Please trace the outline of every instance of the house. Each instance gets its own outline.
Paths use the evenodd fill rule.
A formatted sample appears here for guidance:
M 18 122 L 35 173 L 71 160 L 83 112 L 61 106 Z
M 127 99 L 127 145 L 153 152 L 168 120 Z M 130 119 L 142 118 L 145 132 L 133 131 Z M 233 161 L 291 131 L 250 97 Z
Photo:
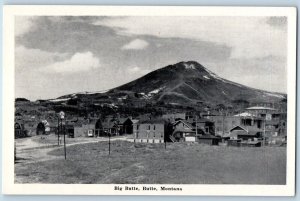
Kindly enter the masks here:
M 15 139 L 19 138 L 26 137 L 26 132 L 24 130 L 24 126 L 20 123 L 22 122 L 15 122 L 14 128 L 15 132 Z
M 106 118 L 102 121 L 103 133 L 109 134 L 113 136 L 119 135 L 120 133 L 120 129 L 117 119 L 113 117 L 108 117 Z
M 230 129 L 241 124 L 241 117 L 237 116 L 233 116 L 217 115 L 212 115 L 214 116 L 210 116 L 209 119 L 210 120 L 214 123 L 215 133 L 216 136 L 224 136 L 229 134 L 230 133 Z
M 133 125 L 132 118 L 119 118 L 118 121 L 118 126 L 120 129 L 119 133 L 120 135 L 127 134 L 132 134 L 133 132 Z
M 196 141 L 196 132 L 192 124 L 188 122 L 185 120 L 177 120 L 173 125 L 173 129 L 172 136 L 177 142 L 182 141 Z
M 266 136 L 270 137 L 273 136 L 273 137 L 280 136 L 285 136 L 286 134 L 286 129 L 287 113 L 285 112 L 279 111 L 278 109 L 262 106 L 256 106 L 248 108 L 247 107 L 246 111 L 259 117 L 264 121 L 265 129 L 264 127 Z
M 83 121 L 75 123 L 74 126 L 74 137 L 94 137 L 95 135 L 95 127 L 97 120 L 95 119 L 88 119 Z
M 215 135 L 215 126 L 213 121 L 203 118 L 199 118 L 201 119 L 196 119 L 194 123 L 191 124 L 194 125 L 195 125 L 195 129 L 197 129 L 197 134 L 208 135 Z
M 262 129 L 264 124 L 263 119 L 254 115 L 250 113 L 240 113 L 240 114 L 232 116 L 211 116 L 210 119 L 214 122 L 215 126 L 215 134 L 216 136 L 220 136 L 222 137 L 227 136 L 231 133 L 231 129 L 237 126 L 248 127 L 255 127 L 259 129 Z
M 147 120 L 141 121 L 137 124 L 134 124 L 134 129 L 133 127 L 134 133 L 134 141 L 137 142 L 156 143 L 161 143 L 165 142 L 166 139 L 165 139 L 167 132 L 168 128 L 167 127 L 167 121 L 162 119 L 150 119 L 152 120 Z
M 175 140 L 178 141 L 188 141 L 195 142 L 198 140 L 197 136 L 200 135 L 213 135 L 214 133 L 214 123 L 211 121 L 207 119 L 202 118 L 200 119 L 195 119 L 191 118 L 187 120 L 180 120 L 176 121 L 173 125 L 173 131 L 172 135 Z
M 36 135 L 41 135 L 45 134 L 48 135 L 52 133 L 56 133 L 57 132 L 57 128 L 58 124 L 55 120 L 51 121 L 43 120 L 39 122 L 36 127 Z
M 236 126 L 230 130 L 230 137 L 234 139 L 240 139 L 244 141 L 247 140 L 247 141 L 250 140 L 254 141 L 256 139 L 262 138 L 263 136 L 263 130 L 256 127 L 250 127 Z

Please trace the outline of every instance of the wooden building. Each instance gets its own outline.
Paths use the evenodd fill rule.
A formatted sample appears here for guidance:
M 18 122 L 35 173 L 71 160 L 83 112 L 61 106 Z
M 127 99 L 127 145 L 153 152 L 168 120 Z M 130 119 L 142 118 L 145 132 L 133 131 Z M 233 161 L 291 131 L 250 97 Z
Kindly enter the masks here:
M 201 144 L 214 145 L 218 145 L 221 140 L 222 139 L 210 134 L 205 134 L 207 135 L 201 135 L 197 136 L 197 142 L 199 142 Z
M 120 130 L 119 129 L 119 133 L 120 135 L 129 134 L 133 134 L 133 123 L 131 118 L 119 118 L 118 121 L 118 126 Z
M 233 128 L 229 131 L 231 132 L 230 137 L 236 139 L 240 139 L 244 141 L 247 140 L 252 140 L 260 138 L 264 137 L 263 136 L 263 130 L 253 127 L 247 127 L 237 126 Z
M 26 132 L 25 132 L 23 124 L 20 123 L 22 122 L 15 122 L 14 126 L 15 134 L 15 139 L 20 138 L 26 137 Z
M 153 120 L 148 120 L 142 121 L 137 124 L 134 125 L 134 130 L 133 128 L 134 132 L 135 130 L 134 137 L 135 142 L 156 143 L 163 143 L 165 140 L 165 133 L 167 129 L 166 126 L 167 126 L 167 122 L 165 120 L 161 119 L 155 119 Z

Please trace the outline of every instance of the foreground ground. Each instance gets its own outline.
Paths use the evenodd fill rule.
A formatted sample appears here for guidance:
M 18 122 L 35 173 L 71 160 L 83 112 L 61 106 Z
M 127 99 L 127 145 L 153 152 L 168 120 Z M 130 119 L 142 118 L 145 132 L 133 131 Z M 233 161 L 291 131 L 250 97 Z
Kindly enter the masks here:
M 45 148 L 33 149 L 29 148 L 30 152 L 22 151 L 24 160 L 18 160 L 15 166 L 15 183 L 66 183 L 105 184 L 113 183 L 116 184 L 124 184 L 128 183 L 135 184 L 248 184 L 285 184 L 286 172 L 286 147 L 273 147 L 251 148 L 211 146 L 199 144 L 171 143 L 167 143 L 167 149 L 165 149 L 164 144 L 148 144 L 134 143 L 121 140 L 112 141 L 111 146 L 111 154 L 108 156 L 108 142 L 105 140 L 93 139 L 81 143 L 75 142 L 67 147 L 67 160 L 63 159 L 64 153 L 62 147 L 58 148 L 53 145 Z M 30 153 L 32 158 L 26 161 L 26 157 Z M 40 150 L 45 150 L 42 155 Z M 34 143 L 40 143 L 38 139 Z M 35 154 L 40 157 L 34 157 Z

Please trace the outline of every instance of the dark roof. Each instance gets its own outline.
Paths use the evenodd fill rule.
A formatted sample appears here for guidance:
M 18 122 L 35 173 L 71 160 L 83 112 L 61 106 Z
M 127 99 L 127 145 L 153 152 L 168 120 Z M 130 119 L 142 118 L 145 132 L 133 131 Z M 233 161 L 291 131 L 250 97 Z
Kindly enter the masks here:
M 179 132 L 188 133 L 195 133 L 196 131 L 191 130 L 193 129 L 187 129 L 177 128 L 172 132 L 175 133 Z
M 179 120 L 175 122 L 174 125 L 174 126 L 178 124 L 180 122 L 184 123 L 186 125 L 192 129 L 193 128 L 195 127 L 190 123 L 185 120 Z
M 243 130 L 247 132 L 247 129 L 241 126 L 234 126 L 231 130 L 230 128 L 230 132 L 233 130 L 239 129 L 237 130 Z
M 205 118 L 199 118 L 201 119 L 197 119 L 197 123 L 208 122 L 212 123 L 214 122 L 210 120 Z
M 107 118 L 103 120 L 102 123 L 103 128 L 113 128 L 117 123 L 116 119 L 112 118 Z
M 210 134 L 205 134 L 207 135 L 198 135 L 197 137 L 200 139 L 219 139 L 219 138 L 215 136 Z
M 130 119 L 128 118 L 119 118 L 118 120 L 119 124 L 124 124 L 126 120 Z

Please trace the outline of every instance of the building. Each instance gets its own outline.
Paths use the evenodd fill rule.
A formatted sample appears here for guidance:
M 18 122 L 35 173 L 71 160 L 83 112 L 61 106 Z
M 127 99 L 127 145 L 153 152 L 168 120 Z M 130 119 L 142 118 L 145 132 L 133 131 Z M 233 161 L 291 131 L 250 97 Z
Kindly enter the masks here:
M 254 126 L 242 127 L 244 126 L 236 126 L 230 130 L 230 137 L 234 139 L 240 139 L 244 141 L 246 140 L 246 141 L 250 140 L 253 141 L 258 139 L 262 139 L 263 137 L 263 130 L 258 128 Z
M 210 134 L 205 134 L 207 135 L 201 135 L 197 136 L 197 141 L 201 144 L 214 145 L 218 145 L 221 140 L 222 139 Z
M 266 137 L 271 138 L 269 137 L 286 136 L 286 129 L 287 113 L 273 108 L 261 106 L 255 106 L 253 107 L 247 108 L 246 111 L 263 119 L 265 127 L 265 131 L 264 132 Z
M 242 113 L 232 116 L 212 116 L 211 115 L 210 120 L 214 122 L 215 130 L 215 134 L 216 136 L 220 136 L 222 137 L 230 135 L 232 129 L 238 126 L 245 127 L 255 127 L 259 129 L 263 129 L 264 123 L 263 119 L 252 114 L 248 113 Z
M 215 135 L 218 136 L 224 136 L 229 134 L 230 133 L 230 129 L 233 128 L 233 127 L 241 124 L 241 119 L 240 117 L 232 116 L 225 116 L 218 115 L 214 116 L 210 116 L 209 119 L 210 120 L 213 122 L 214 122 L 215 131 Z
M 129 134 L 133 134 L 133 125 L 132 118 L 119 118 L 118 121 L 118 126 L 120 130 L 119 129 L 119 133 L 120 135 Z
M 173 125 L 173 131 L 172 135 L 176 142 L 177 141 L 186 141 L 195 142 L 198 140 L 197 136 L 208 135 L 214 135 L 214 123 L 211 121 L 207 119 L 203 118 L 199 119 L 195 118 L 190 118 L 187 120 L 180 120 L 176 121 Z
M 172 136 L 175 140 L 175 141 L 179 142 L 186 141 L 191 141 L 195 142 L 196 140 L 196 132 L 194 126 L 190 123 L 185 120 L 177 120 L 173 125 L 173 129 Z
M 74 137 L 94 137 L 95 135 L 95 127 L 97 120 L 95 119 L 87 119 L 86 121 L 76 122 L 78 123 L 74 124 Z
M 39 122 L 36 127 L 36 135 L 47 135 L 55 133 L 57 133 L 58 123 L 58 122 L 54 120 L 46 121 L 48 120 L 43 120 Z
M 19 138 L 26 137 L 26 132 L 24 130 L 24 126 L 20 123 L 22 122 L 15 122 L 14 128 L 15 132 L 15 139 Z
M 134 133 L 134 138 L 135 142 L 157 143 L 161 143 L 165 142 L 166 139 L 165 139 L 167 131 L 167 123 L 165 120 L 161 119 L 153 119 L 151 120 L 146 120 L 142 121 L 137 124 L 134 124 L 134 129 L 133 127 Z
M 113 136 L 119 135 L 120 133 L 120 128 L 118 122 L 118 120 L 116 118 L 112 117 L 108 117 L 106 118 L 102 121 L 103 133 L 107 134 L 107 135 L 109 134 Z

